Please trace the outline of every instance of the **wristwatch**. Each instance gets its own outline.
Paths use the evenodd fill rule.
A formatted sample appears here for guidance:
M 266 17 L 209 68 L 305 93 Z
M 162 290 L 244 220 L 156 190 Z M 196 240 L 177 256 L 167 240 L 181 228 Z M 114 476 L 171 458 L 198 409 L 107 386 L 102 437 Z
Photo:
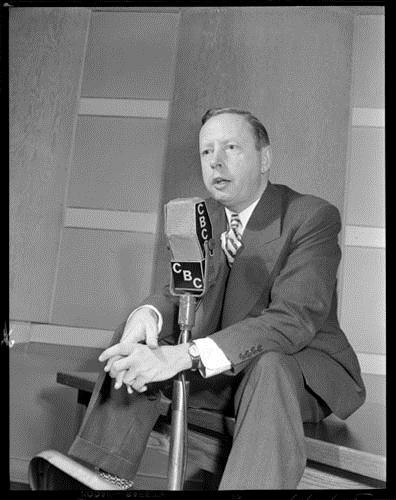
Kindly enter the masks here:
M 197 345 L 193 342 L 189 343 L 188 353 L 192 361 L 192 365 L 191 370 L 195 372 L 198 368 L 200 364 L 201 360 L 199 352 Z

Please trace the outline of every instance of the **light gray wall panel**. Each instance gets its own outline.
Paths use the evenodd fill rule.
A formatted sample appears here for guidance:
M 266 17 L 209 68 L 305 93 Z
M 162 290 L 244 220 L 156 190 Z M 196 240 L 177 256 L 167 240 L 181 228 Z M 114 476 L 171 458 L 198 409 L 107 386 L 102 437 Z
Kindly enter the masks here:
M 355 21 L 354 44 L 354 93 L 352 101 L 352 105 L 358 107 L 363 107 L 384 108 L 384 103 L 385 68 L 384 59 L 385 46 L 384 41 L 385 30 L 384 16 L 356 16 Z
M 88 9 L 36 8 L 10 8 L 9 53 L 10 84 L 10 314 L 12 319 L 42 322 L 48 322 L 62 219 L 62 210 L 79 96 L 81 74 L 90 13 Z
M 157 211 L 164 151 L 166 140 L 166 121 L 157 119 L 112 118 L 108 117 L 84 117 L 80 115 L 76 132 L 75 151 L 69 188 L 67 205 L 77 207 L 139 211 Z
M 345 247 L 344 252 L 344 275 L 341 314 L 341 325 L 354 348 L 359 352 L 363 352 L 379 354 L 385 354 L 385 251 L 381 249 L 375 249 L 355 247 Z
M 385 223 L 385 142 L 384 129 L 380 128 L 353 127 L 351 137 L 351 155 L 348 184 L 348 191 L 346 221 L 348 225 L 360 225 L 378 227 L 384 227 Z
M 362 376 L 366 387 L 367 395 L 366 401 L 379 404 L 386 405 L 386 377 L 384 376 L 369 374 L 363 374 Z
M 178 22 L 179 14 L 123 12 L 93 12 L 83 80 L 82 95 L 86 97 L 117 97 L 124 98 L 128 97 L 148 99 L 170 99 L 172 95 L 173 69 L 175 62 Z
M 73 326 L 97 328 L 110 330 L 116 328 L 149 292 L 153 257 L 154 235 L 135 233 L 65 228 L 62 242 L 55 299 L 52 319 L 52 323 Z

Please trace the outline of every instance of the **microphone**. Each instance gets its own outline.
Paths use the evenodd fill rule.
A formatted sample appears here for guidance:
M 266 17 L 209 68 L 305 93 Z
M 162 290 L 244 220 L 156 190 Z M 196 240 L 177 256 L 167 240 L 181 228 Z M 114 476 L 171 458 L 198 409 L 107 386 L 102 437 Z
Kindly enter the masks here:
M 180 198 L 169 201 L 165 206 L 165 233 L 167 237 L 171 254 L 171 271 L 170 290 L 173 295 L 179 296 L 179 314 L 178 321 L 180 328 L 179 344 L 188 343 L 191 338 L 191 332 L 195 322 L 195 314 L 197 298 L 203 296 L 207 289 L 209 267 L 212 267 L 210 256 L 213 252 L 212 228 L 205 202 L 200 198 Z M 171 439 L 168 466 L 168 485 L 170 490 L 182 490 L 186 468 L 187 446 L 187 403 L 189 383 L 186 379 L 184 372 L 180 372 L 173 383 L 171 430 Z
M 170 290 L 173 295 L 183 296 L 185 294 L 191 294 L 197 297 L 202 297 L 207 290 L 211 266 L 210 257 L 213 253 L 214 243 L 212 236 L 212 226 L 205 202 L 202 198 L 195 197 L 191 198 L 179 198 L 169 201 L 165 206 L 165 233 L 168 240 L 171 254 L 171 283 Z

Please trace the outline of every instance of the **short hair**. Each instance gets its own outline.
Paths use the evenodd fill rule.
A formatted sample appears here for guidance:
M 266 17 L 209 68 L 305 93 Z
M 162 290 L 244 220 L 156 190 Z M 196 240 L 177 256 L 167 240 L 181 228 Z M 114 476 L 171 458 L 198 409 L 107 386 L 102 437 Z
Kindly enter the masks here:
M 214 107 L 216 108 L 211 108 L 204 113 L 201 120 L 201 127 L 211 118 L 218 115 L 227 113 L 231 114 L 235 114 L 243 116 L 246 120 L 252 127 L 255 139 L 255 145 L 257 150 L 270 145 L 269 137 L 266 129 L 262 123 L 251 113 L 247 111 L 241 109 L 229 107 Z

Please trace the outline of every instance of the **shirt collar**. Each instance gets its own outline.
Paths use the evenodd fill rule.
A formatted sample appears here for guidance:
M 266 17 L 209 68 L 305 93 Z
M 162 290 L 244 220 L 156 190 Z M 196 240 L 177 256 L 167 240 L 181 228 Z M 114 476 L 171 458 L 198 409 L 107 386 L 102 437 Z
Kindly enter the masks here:
M 251 204 L 246 208 L 239 213 L 238 215 L 241 222 L 242 226 L 240 233 L 243 234 L 245 228 L 252 214 L 260 199 L 259 197 L 258 199 Z M 230 224 L 231 214 L 236 213 L 234 212 L 229 210 L 228 208 L 224 207 L 227 218 L 228 224 Z

